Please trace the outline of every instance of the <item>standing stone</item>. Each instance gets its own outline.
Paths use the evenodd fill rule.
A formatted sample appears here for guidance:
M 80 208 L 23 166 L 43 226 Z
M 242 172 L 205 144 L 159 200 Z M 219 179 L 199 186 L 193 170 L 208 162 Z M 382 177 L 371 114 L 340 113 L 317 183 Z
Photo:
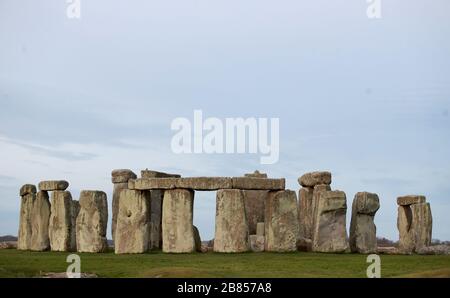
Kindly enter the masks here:
M 312 238 L 313 214 L 313 188 L 309 187 L 302 187 L 299 191 L 298 213 L 299 221 L 299 232 L 300 238 L 308 239 Z
M 406 196 L 397 198 L 398 208 L 398 217 L 397 224 L 399 232 L 399 252 L 401 253 L 408 254 L 419 251 L 431 244 L 432 230 L 432 217 L 430 205 L 424 201 L 427 199 L 423 196 Z
M 325 191 L 320 193 L 317 208 L 316 219 L 314 229 L 314 234 L 312 244 L 312 250 L 316 252 L 333 252 L 335 253 L 344 252 L 348 249 L 348 244 L 346 228 L 346 212 L 347 208 L 346 201 L 346 196 L 344 192 L 340 191 Z
M 280 252 L 295 251 L 297 248 L 297 240 L 299 233 L 298 220 L 297 201 L 295 192 L 290 190 L 284 190 L 282 191 L 274 191 L 269 193 L 265 208 L 265 250 L 268 251 Z
M 80 206 L 79 201 L 75 200 L 72 200 L 71 209 L 71 223 L 72 227 L 71 234 L 71 251 L 77 251 L 76 231 L 76 220 L 80 210 Z
M 316 220 L 317 220 L 319 200 L 321 193 L 331 191 L 331 189 L 330 185 L 324 184 L 320 184 L 315 186 L 314 185 L 312 204 L 311 211 L 312 209 L 312 223 L 310 235 L 311 235 L 311 239 L 312 241 L 314 237 L 314 233 L 316 226 Z
M 202 250 L 201 248 L 202 246 L 200 234 L 198 228 L 195 226 L 193 226 L 194 239 L 195 243 L 195 249 L 197 252 L 201 252 Z
M 32 214 L 33 204 L 36 197 L 36 187 L 30 184 L 26 184 L 21 187 L 20 192 L 21 200 L 20 215 L 18 236 L 17 247 L 18 250 L 28 250 L 31 248 L 32 228 Z
M 164 193 L 162 190 L 150 190 L 151 198 L 151 205 L 150 228 L 150 249 L 158 249 L 162 247 L 162 205 Z
M 244 195 L 242 190 L 234 189 L 217 190 L 216 203 L 216 221 L 215 228 L 214 251 L 217 252 L 243 252 L 248 251 L 249 247 L 248 240 L 249 235 L 245 209 Z
M 70 251 L 72 242 L 71 238 L 72 236 L 72 197 L 70 191 L 52 191 L 51 206 L 51 212 L 49 226 L 49 232 L 50 246 L 52 251 L 64 251 L 62 252 Z
M 164 191 L 164 194 L 162 216 L 162 224 L 163 252 L 172 253 L 190 253 L 195 251 L 195 243 L 193 225 L 193 209 L 194 191 L 185 189 L 171 189 Z
M 352 252 L 367 254 L 376 253 L 377 251 L 376 227 L 374 223 L 374 216 L 380 206 L 378 195 L 373 193 L 363 192 L 358 192 L 355 196 L 352 205 L 352 213 L 350 229 L 350 247 Z
M 51 210 L 51 206 L 49 200 L 48 192 L 40 190 L 37 194 L 36 198 L 33 202 L 31 217 L 32 228 L 31 247 L 30 249 L 36 251 L 44 251 L 50 249 L 49 232 L 49 222 Z
M 117 214 L 118 212 L 120 195 L 123 190 L 128 189 L 128 184 L 129 180 L 138 178 L 135 173 L 128 169 L 117 169 L 112 171 L 111 176 L 112 174 L 112 182 L 114 185 L 113 191 L 112 210 L 112 223 L 111 227 L 112 235 L 113 240 L 115 240 L 115 231 L 117 224 Z
M 92 191 L 84 190 L 81 191 L 79 203 L 80 205 L 80 210 L 76 221 L 77 247 L 78 252 L 89 252 L 94 253 L 105 252 L 107 249 L 107 244 L 106 233 L 108 216 L 107 197 L 103 191 Z
M 149 191 L 129 190 L 123 190 L 120 195 L 118 216 L 117 217 L 117 221 L 115 245 L 115 254 L 134 253 L 143 253 L 148 251 L 150 242 L 150 221 L 151 199 Z

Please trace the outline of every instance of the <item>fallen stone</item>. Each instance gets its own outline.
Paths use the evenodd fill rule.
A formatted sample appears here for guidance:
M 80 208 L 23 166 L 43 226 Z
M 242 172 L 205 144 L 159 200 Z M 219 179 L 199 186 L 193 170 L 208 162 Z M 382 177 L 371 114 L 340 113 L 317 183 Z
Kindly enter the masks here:
M 28 194 L 36 194 L 36 186 L 31 184 L 24 184 L 20 189 L 20 196 L 24 196 Z
M 313 187 L 320 184 L 330 185 L 332 180 L 331 177 L 331 173 L 326 171 L 317 171 L 313 172 L 307 173 L 301 176 L 298 180 L 299 184 L 304 187 Z
M 264 222 L 265 202 L 268 196 L 269 191 L 261 190 L 244 190 L 243 193 L 244 197 L 244 201 L 246 216 L 248 224 L 249 232 L 251 234 L 257 234 L 257 226 L 258 222 Z
M 135 179 L 137 178 L 136 174 L 132 171 L 128 169 L 115 169 L 117 170 L 113 170 L 111 174 L 112 178 L 112 183 L 124 183 L 131 179 Z
M 120 196 L 123 191 L 129 188 L 128 187 L 129 182 L 123 182 L 121 183 L 114 183 L 113 189 L 112 210 L 112 222 L 111 226 L 112 236 L 113 240 L 115 240 L 115 232 L 117 225 L 117 219 L 119 210 L 119 206 Z
M 195 226 L 193 226 L 193 230 L 195 246 L 195 250 L 198 252 L 202 252 L 202 243 L 199 231 L 197 227 Z
M 105 252 L 108 248 L 106 236 L 106 233 L 108 217 L 107 196 L 103 191 L 92 191 L 85 190 L 81 191 L 79 200 L 80 208 L 76 223 L 77 247 L 78 252 L 87 252 L 96 253 Z
M 17 248 L 18 250 L 18 246 L 17 241 L 2 241 L 4 242 L 0 242 L 0 249 L 15 249 Z
M 148 251 L 150 242 L 150 229 L 151 199 L 149 191 L 142 191 L 125 189 L 120 194 L 119 207 L 117 221 L 115 244 L 115 254 L 122 254 L 143 253 Z
M 378 247 L 377 249 L 377 253 L 380 254 L 394 255 L 399 254 L 399 252 L 397 248 L 395 247 Z
M 257 222 L 256 235 L 259 236 L 264 236 L 265 234 L 265 223 L 263 222 L 259 222 L 258 224 Z
M 250 250 L 254 252 L 262 252 L 264 251 L 265 241 L 265 237 L 263 236 L 255 235 L 251 235 L 249 236 L 250 244 Z
M 358 192 L 354 198 L 352 206 L 352 213 L 350 229 L 350 236 L 349 240 L 350 246 L 352 252 L 365 254 L 376 253 L 377 249 L 376 228 L 374 221 L 374 217 L 376 212 L 380 207 L 378 195 L 373 193 L 363 192 Z
M 19 226 L 17 245 L 17 249 L 22 250 L 27 250 L 31 249 L 32 229 L 32 213 L 34 201 L 36 197 L 36 193 L 31 191 L 27 191 L 33 189 L 32 187 L 27 186 L 28 190 L 26 191 L 22 188 L 20 192 L 22 194 L 20 211 Z M 36 190 L 35 186 L 34 190 Z
M 66 181 L 62 180 L 55 180 L 51 181 L 41 181 L 38 186 L 40 191 L 55 191 L 59 190 L 63 191 L 67 189 L 69 185 L 70 184 Z
M 190 253 L 195 251 L 195 244 L 193 224 L 193 207 L 194 193 L 192 190 L 182 189 L 171 189 L 164 192 L 162 215 L 162 234 L 163 252 L 172 253 Z M 170 178 L 159 178 L 162 179 L 172 179 Z
M 181 176 L 182 175 L 176 174 L 172 174 L 156 171 L 146 169 L 141 171 L 141 177 L 144 178 L 180 178 Z
M 261 173 L 257 170 L 255 170 L 254 173 L 250 173 L 244 174 L 245 177 L 258 178 L 268 178 L 266 173 Z
M 450 246 L 448 245 L 435 245 L 431 246 L 427 246 L 417 249 L 417 253 L 423 255 L 450 255 Z
M 248 251 L 249 247 L 248 240 L 248 225 L 245 212 L 244 195 L 242 190 L 224 189 L 217 191 L 216 199 L 216 221 L 215 228 L 214 251 L 217 252 L 224 252 L 228 253 L 233 252 L 243 252 Z
M 232 177 L 232 188 L 235 189 L 258 190 L 285 190 L 285 179 L 260 178 L 242 177 Z
M 426 200 L 425 196 L 415 195 L 409 195 L 405 196 L 402 196 L 397 198 L 397 204 L 403 206 L 421 203 L 425 203 Z
M 265 215 L 265 251 L 284 252 L 293 251 L 297 250 L 297 240 L 299 232 L 298 221 L 297 201 L 295 192 L 290 190 L 278 191 L 270 192 L 266 202 Z
M 72 197 L 70 191 L 52 191 L 51 206 L 51 212 L 49 226 L 49 233 L 50 247 L 52 251 L 59 251 L 66 252 L 71 250 L 72 240 Z
M 325 191 L 320 192 L 317 209 L 312 246 L 312 250 L 316 252 L 329 252 L 340 253 L 345 252 L 348 248 L 348 244 L 346 228 L 346 212 L 347 208 L 346 201 L 346 196 L 344 192 L 340 191 Z
M 49 232 L 49 222 L 51 210 L 51 206 L 49 200 L 48 192 L 42 190 L 37 193 L 36 198 L 33 202 L 32 210 L 31 214 L 32 234 L 30 246 L 30 249 L 34 251 L 44 251 L 50 249 Z

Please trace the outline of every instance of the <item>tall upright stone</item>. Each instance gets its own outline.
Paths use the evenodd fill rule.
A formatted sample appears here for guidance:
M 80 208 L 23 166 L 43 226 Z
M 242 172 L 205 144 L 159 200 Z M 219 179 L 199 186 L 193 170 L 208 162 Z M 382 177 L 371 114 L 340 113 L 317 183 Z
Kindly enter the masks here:
M 32 230 L 31 245 L 30 249 L 36 251 L 44 251 L 50 249 L 49 232 L 49 222 L 51 210 L 51 206 L 49 200 L 48 192 L 42 190 L 37 193 L 36 199 L 33 202 L 31 216 Z
M 33 204 L 36 197 L 36 187 L 30 184 L 26 184 L 21 187 L 20 192 L 21 199 L 20 214 L 17 247 L 18 250 L 27 250 L 31 249 L 32 227 L 32 214 Z
M 115 254 L 134 253 L 143 253 L 148 251 L 150 242 L 150 221 L 151 199 L 149 191 L 129 190 L 123 190 L 120 195 L 118 216 L 117 217 L 116 235 L 115 242 Z
M 293 251 L 297 250 L 297 242 L 299 234 L 299 226 L 296 195 L 294 191 L 288 190 L 284 190 L 280 191 L 271 191 L 266 202 L 265 211 L 265 251 L 284 252 Z
M 248 223 L 246 217 L 244 198 L 244 194 L 242 190 L 234 189 L 217 190 L 216 201 L 216 221 L 215 228 L 214 251 L 217 252 L 224 252 L 228 253 L 233 252 L 244 252 L 249 250 L 248 236 L 249 238 Z
M 163 252 L 172 253 L 189 253 L 195 251 L 195 244 L 193 224 L 193 211 L 194 191 L 186 189 L 172 189 L 164 191 L 162 215 L 162 226 Z
M 112 171 L 111 176 L 112 174 L 112 182 L 114 185 L 113 189 L 112 212 L 112 223 L 111 227 L 112 237 L 115 241 L 115 231 L 117 223 L 117 215 L 119 206 L 120 194 L 123 190 L 128 189 L 128 184 L 129 180 L 137 178 L 136 174 L 132 171 L 128 169 L 117 169 Z
M 398 208 L 398 215 L 397 224 L 399 232 L 399 251 L 402 253 L 409 254 L 418 251 L 431 244 L 432 232 L 432 217 L 430 204 L 426 202 L 425 196 L 419 196 L 411 195 L 397 198 Z
M 71 251 L 77 251 L 76 231 L 76 220 L 80 210 L 80 206 L 79 201 L 75 200 L 72 200 L 71 209 L 71 223 L 72 227 L 71 234 Z
M 346 197 L 345 193 L 341 191 L 324 191 L 319 194 L 316 216 L 314 228 L 314 232 L 312 244 L 312 250 L 316 252 L 332 252 L 336 253 L 345 252 L 348 248 L 348 242 L 346 228 L 346 209 L 347 211 Z
M 376 227 L 374 221 L 375 215 L 380 206 L 378 195 L 374 193 L 364 192 L 358 192 L 355 196 L 352 205 L 352 213 L 350 229 L 350 239 L 349 237 L 350 247 L 352 252 L 367 254 L 376 253 L 377 251 Z
M 256 228 L 258 222 L 264 222 L 265 208 L 265 203 L 267 199 L 269 191 L 267 190 L 243 190 L 244 199 L 246 216 L 248 223 L 249 234 L 256 234 Z M 268 178 L 267 173 L 261 173 L 257 170 L 251 173 L 244 174 L 244 177 L 255 178 Z
M 314 188 L 310 187 L 302 187 L 299 191 L 299 204 L 298 208 L 299 226 L 299 232 L 300 238 L 312 239 L 313 215 L 313 192 Z
M 107 249 L 107 244 L 106 233 L 108 217 L 107 198 L 106 194 L 102 191 L 94 191 L 85 190 L 81 191 L 79 200 L 80 208 L 76 223 L 76 234 L 77 248 L 78 252 L 89 252 L 94 253 L 105 252 Z
M 64 251 L 62 252 L 70 251 L 72 247 L 72 231 L 75 227 L 72 227 L 72 197 L 70 191 L 54 191 L 51 195 L 51 211 L 49 227 L 49 233 L 50 247 L 52 251 Z

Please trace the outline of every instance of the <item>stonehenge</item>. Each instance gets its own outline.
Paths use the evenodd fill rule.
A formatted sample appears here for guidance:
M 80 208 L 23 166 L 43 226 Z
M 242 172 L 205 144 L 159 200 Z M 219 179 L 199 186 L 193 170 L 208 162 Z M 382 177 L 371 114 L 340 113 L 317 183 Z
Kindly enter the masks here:
M 352 205 L 352 214 L 350 228 L 350 239 L 349 239 L 351 251 L 365 254 L 376 253 L 377 251 L 376 228 L 374 221 L 374 217 L 380 206 L 378 195 L 373 193 L 365 192 L 358 192 L 355 196 Z
M 432 217 L 430 204 L 426 202 L 425 196 L 415 195 L 408 195 L 408 196 L 397 197 L 398 211 L 398 215 L 397 224 L 399 232 L 399 252 L 406 254 L 410 254 L 414 252 L 418 252 L 431 245 L 432 227 Z
M 286 189 L 285 178 L 268 178 L 267 174 L 257 171 L 245 174 L 241 177 L 183 177 L 179 175 L 144 169 L 139 177 L 130 169 L 120 169 L 111 171 L 112 193 L 111 233 L 116 254 L 139 254 L 158 249 L 165 253 L 188 253 L 213 251 L 218 253 L 311 251 L 325 253 L 341 253 L 348 252 L 364 254 L 377 253 L 377 239 L 374 217 L 381 205 L 377 193 L 357 192 L 353 198 L 349 235 L 346 228 L 347 205 L 345 192 L 331 189 L 332 175 L 327 170 L 306 173 L 297 179 L 300 186 L 297 199 L 296 191 Z M 74 200 L 66 180 L 48 180 L 39 182 L 37 187 L 32 184 L 25 184 L 20 189 L 20 212 L 17 249 L 21 250 L 101 253 L 107 251 L 108 200 L 105 192 L 96 190 L 82 190 L 78 200 Z M 424 196 L 410 195 L 397 198 L 399 241 L 398 253 L 407 254 L 416 253 L 429 254 L 432 231 L 432 218 L 430 205 Z M 194 225 L 194 197 L 196 191 L 216 191 L 215 235 L 210 249 L 203 249 L 199 230 Z

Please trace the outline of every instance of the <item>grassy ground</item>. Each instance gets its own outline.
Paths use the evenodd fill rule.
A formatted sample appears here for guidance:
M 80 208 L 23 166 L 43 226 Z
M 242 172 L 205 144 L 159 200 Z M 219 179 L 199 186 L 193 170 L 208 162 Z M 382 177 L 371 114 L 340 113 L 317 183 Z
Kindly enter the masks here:
M 116 255 L 112 252 L 103 254 L 81 254 L 81 272 L 94 273 L 101 277 L 365 277 L 368 264 L 365 255 L 349 254 L 287 253 L 259 253 L 225 254 L 212 253 L 200 254 L 165 254 L 157 252 L 135 255 Z M 0 277 L 31 277 L 38 276 L 45 272 L 65 272 L 68 265 L 66 258 L 69 253 L 45 252 L 25 252 L 12 249 L 2 249 L 0 253 Z M 411 256 L 381 255 L 381 277 L 450 277 L 450 256 L 423 256 L 415 255 Z

